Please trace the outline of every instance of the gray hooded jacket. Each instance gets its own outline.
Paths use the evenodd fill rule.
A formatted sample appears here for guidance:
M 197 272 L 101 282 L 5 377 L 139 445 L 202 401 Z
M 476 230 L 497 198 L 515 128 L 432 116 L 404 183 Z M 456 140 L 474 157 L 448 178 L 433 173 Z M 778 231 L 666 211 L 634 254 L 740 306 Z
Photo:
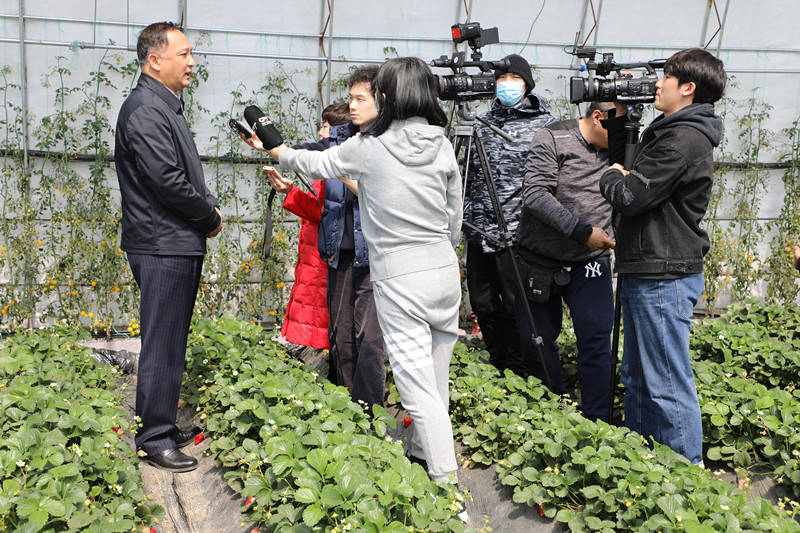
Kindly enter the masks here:
M 371 281 L 377 281 L 408 273 L 444 267 L 458 261 L 453 248 L 459 244 L 463 212 L 461 202 L 461 178 L 451 143 L 444 135 L 441 127 L 429 125 L 424 118 L 415 117 L 402 121 L 394 121 L 386 132 L 376 137 L 359 134 L 321 153 L 289 149 L 280 154 L 280 165 L 301 172 L 309 176 L 328 178 L 346 177 L 358 181 L 362 228 L 369 248 Z

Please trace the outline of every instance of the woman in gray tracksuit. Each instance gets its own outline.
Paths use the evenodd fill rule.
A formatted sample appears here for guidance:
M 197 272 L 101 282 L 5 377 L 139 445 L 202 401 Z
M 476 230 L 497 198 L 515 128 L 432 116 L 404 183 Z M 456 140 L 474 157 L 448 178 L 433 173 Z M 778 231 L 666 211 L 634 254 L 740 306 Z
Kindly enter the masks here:
M 448 409 L 449 364 L 457 337 L 458 317 L 461 294 L 458 260 L 454 249 L 459 243 L 462 218 L 461 178 L 452 146 L 442 131 L 447 119 L 438 103 L 436 82 L 429 69 L 419 58 L 393 58 L 382 65 L 374 84 L 379 115 L 364 132 L 324 152 L 294 150 L 281 145 L 269 152 L 283 166 L 314 177 L 340 178 L 359 195 L 363 233 L 369 248 L 370 270 L 378 317 L 402 403 L 415 422 L 410 454 L 427 461 L 428 473 L 433 480 L 454 480 L 457 468 Z

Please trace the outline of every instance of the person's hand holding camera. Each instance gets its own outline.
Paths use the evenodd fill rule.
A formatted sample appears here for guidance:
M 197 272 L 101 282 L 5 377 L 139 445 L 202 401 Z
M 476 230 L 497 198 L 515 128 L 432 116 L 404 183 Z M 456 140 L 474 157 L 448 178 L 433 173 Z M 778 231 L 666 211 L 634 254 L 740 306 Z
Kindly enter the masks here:
M 609 249 L 615 247 L 615 243 L 602 228 L 596 226 L 592 228 L 592 232 L 589 238 L 586 242 L 586 246 L 592 250 Z
M 608 168 L 618 170 L 625 176 L 629 176 L 629 171 L 625 169 L 622 165 L 618 163 L 615 163 Z

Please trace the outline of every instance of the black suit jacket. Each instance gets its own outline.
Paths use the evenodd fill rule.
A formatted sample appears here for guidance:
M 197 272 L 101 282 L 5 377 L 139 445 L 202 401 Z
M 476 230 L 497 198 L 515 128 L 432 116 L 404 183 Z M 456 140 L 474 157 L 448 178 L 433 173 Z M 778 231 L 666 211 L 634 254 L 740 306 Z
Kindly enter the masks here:
M 115 144 L 115 163 L 122 200 L 122 225 L 121 248 L 130 253 L 161 255 L 204 255 L 206 251 L 206 235 L 218 227 L 221 220 L 215 209 L 217 202 L 206 186 L 199 154 L 183 114 L 182 103 L 165 85 L 142 72 L 137 85 L 122 105 L 117 122 Z

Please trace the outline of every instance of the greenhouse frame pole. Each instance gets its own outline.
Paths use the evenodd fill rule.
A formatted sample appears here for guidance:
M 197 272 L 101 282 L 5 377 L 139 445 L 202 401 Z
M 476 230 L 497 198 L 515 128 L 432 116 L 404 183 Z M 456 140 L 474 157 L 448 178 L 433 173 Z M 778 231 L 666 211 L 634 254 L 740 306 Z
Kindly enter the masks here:
M 702 48 L 705 46 L 709 20 L 712 7 L 712 0 L 707 0 L 707 8 L 704 14 L 703 20 L 701 28 L 701 33 L 698 47 Z
M 186 28 L 188 24 L 187 20 L 188 18 L 188 0 L 178 0 L 178 25 L 183 28 Z
M 27 176 L 23 193 L 25 205 L 29 205 L 31 201 L 30 172 L 29 169 L 29 130 L 28 115 L 29 109 L 27 75 L 27 64 L 25 32 L 25 5 L 24 0 L 19 0 L 18 15 L 19 25 L 18 34 L 19 38 L 20 74 L 20 87 L 22 102 L 23 154 L 23 173 Z M 26 253 L 24 260 L 26 294 L 33 285 L 33 279 L 31 276 L 31 258 L 29 253 Z M 28 318 L 28 328 L 33 328 L 33 317 L 36 313 L 32 313 Z M 30 225 L 29 221 L 23 225 Z M 28 229 L 26 227 L 23 232 Z
M 730 4 L 730 0 L 726 0 L 726 3 L 722 18 L 721 26 L 717 45 L 716 55 L 719 59 L 722 45 L 722 40 L 723 38 L 725 25 Z
M 601 18 L 601 14 L 603 6 L 603 0 L 600 0 L 597 8 L 595 16 L 596 20 L 595 26 L 593 32 L 593 37 L 592 46 L 597 47 L 598 38 L 600 26 Z
M 19 69 L 20 75 L 20 88 L 22 100 L 22 115 L 23 137 L 23 155 L 24 167 L 27 172 L 28 164 L 28 141 L 29 137 L 28 110 L 27 65 L 25 34 L 24 0 L 19 0 L 19 14 L 18 12 L 19 28 L 18 34 L 19 40 L 19 45 L 20 65 Z
M 326 105 L 330 105 L 332 103 L 331 99 L 332 83 L 332 73 L 331 69 L 332 65 L 333 28 L 334 14 L 334 0 L 330 0 L 330 6 L 328 28 L 328 45 L 326 57 L 327 85 L 326 83 Z
M 319 39 L 320 33 L 284 32 L 228 29 L 207 26 L 185 27 L 187 31 L 261 36 L 266 35 L 279 37 Z M 61 23 L 76 23 L 118 26 L 144 29 L 146 23 L 130 22 L 130 12 L 126 9 L 126 21 L 116 21 L 61 17 L 48 17 L 37 15 L 24 16 L 25 20 Z M 341 34 L 331 37 L 335 40 L 345 39 L 350 40 L 380 41 L 389 40 L 452 43 L 452 39 L 426 36 L 397 36 L 362 34 Z M 800 47 L 772 47 L 733 46 L 723 48 L 727 52 L 780 53 L 800 53 Z M 653 45 L 647 44 L 603 43 L 597 47 L 627 50 L 642 50 L 649 51 L 653 49 Z M 572 46 L 574 42 L 537 41 L 536 46 L 556 47 L 561 49 Z M 56 41 L 35 41 L 28 41 L 28 44 L 49 44 L 73 47 L 75 42 L 60 43 Z M 685 44 L 668 44 L 660 45 L 659 49 L 680 51 L 685 48 Z M 521 40 L 501 40 L 500 44 L 510 46 L 531 44 Z M 77 42 L 80 48 L 103 48 L 100 44 L 94 46 L 88 42 Z M 135 51 L 128 41 L 126 46 L 118 45 L 107 48 Z M 19 19 L 17 14 L 0 13 L 0 19 Z M 19 43 L 18 38 L 0 38 L 0 42 Z M 325 60 L 324 56 L 318 56 L 312 60 Z M 585 28 L 585 20 L 581 27 L 581 36 Z M 305 56 L 297 56 L 297 59 L 306 60 Z M 723 14 L 722 21 L 724 26 L 726 18 Z M 226 55 L 223 51 L 216 55 Z M 385 59 L 375 60 L 383 63 Z M 566 71 L 570 67 L 561 67 Z M 727 3 L 725 13 L 730 5 Z M 246 57 L 253 57 L 252 53 Z

